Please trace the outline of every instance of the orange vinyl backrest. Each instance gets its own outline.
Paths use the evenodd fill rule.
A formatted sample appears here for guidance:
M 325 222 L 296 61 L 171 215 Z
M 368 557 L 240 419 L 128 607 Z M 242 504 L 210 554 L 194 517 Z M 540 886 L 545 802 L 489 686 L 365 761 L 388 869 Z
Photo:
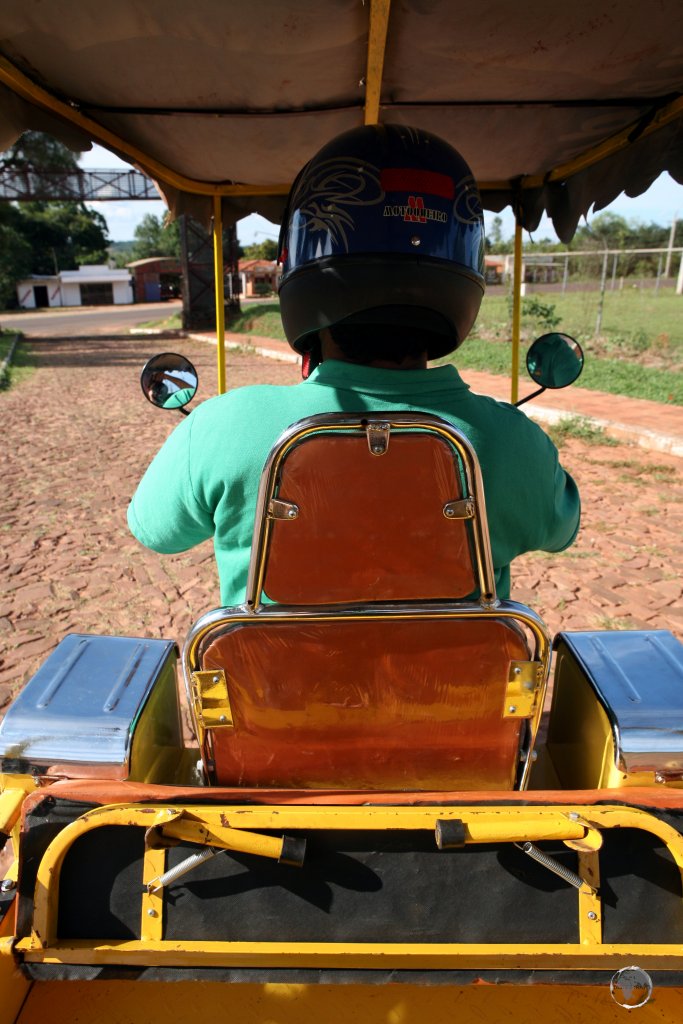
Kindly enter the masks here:
M 272 521 L 264 581 L 264 594 L 277 603 L 312 605 L 376 601 L 463 599 L 477 590 L 467 521 L 445 517 L 444 506 L 463 497 L 459 468 L 453 448 L 439 436 L 422 433 L 392 433 L 386 453 L 378 456 L 371 453 L 365 434 L 311 435 L 288 452 L 282 463 L 277 498 L 298 506 L 297 518 Z
M 232 625 L 211 640 L 202 657 L 203 670 L 225 670 L 233 726 L 212 730 L 206 757 L 214 764 L 214 779 L 219 785 L 398 790 L 480 789 L 505 790 L 515 787 L 522 719 L 504 717 L 506 686 L 512 661 L 529 659 L 526 641 L 516 624 L 493 618 L 391 617 L 329 618 L 278 622 L 273 616 Z

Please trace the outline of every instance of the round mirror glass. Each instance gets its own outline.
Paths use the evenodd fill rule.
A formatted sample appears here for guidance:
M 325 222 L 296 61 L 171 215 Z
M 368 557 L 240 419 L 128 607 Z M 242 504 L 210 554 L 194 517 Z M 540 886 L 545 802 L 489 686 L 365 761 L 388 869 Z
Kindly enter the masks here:
M 146 398 L 157 407 L 167 409 L 176 409 L 184 407 L 194 398 L 198 384 L 198 375 L 192 363 L 184 356 L 174 353 L 161 353 L 151 358 L 144 367 L 141 376 L 141 386 Z
M 578 342 L 568 335 L 554 332 L 544 335 L 533 342 L 527 353 L 526 362 L 528 372 L 532 379 L 542 387 L 552 389 L 563 388 L 573 383 L 582 372 L 584 361 L 583 351 Z

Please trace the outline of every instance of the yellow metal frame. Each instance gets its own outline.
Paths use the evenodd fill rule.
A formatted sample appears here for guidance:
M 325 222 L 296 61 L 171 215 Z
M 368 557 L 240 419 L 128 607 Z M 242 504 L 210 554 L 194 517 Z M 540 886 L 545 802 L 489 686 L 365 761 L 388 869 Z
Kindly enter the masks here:
M 213 195 L 213 220 L 212 225 L 214 264 L 214 276 L 216 319 L 217 351 L 217 372 L 218 394 L 224 394 L 226 390 L 225 339 L 225 331 L 224 272 L 223 249 L 222 233 L 223 229 L 222 218 L 221 199 L 219 195 Z
M 61 831 L 44 853 L 36 878 L 34 926 L 30 937 L 17 942 L 15 949 L 27 962 L 122 965 L 418 969 L 549 969 L 592 970 L 623 966 L 624 958 L 635 958 L 643 969 L 683 970 L 683 947 L 670 943 L 602 943 L 598 849 L 579 851 L 579 869 L 584 882 L 577 894 L 580 942 L 567 944 L 445 943 L 389 943 L 164 941 L 163 936 L 164 890 L 151 894 L 146 889 L 141 898 L 141 939 L 129 941 L 85 940 L 60 940 L 56 937 L 60 870 L 73 842 L 89 831 L 108 826 L 170 828 L 176 837 L 196 837 L 197 842 L 273 856 L 278 840 L 246 830 L 419 830 L 434 831 L 437 820 L 456 819 L 463 823 L 466 844 L 556 840 L 596 847 L 595 834 L 607 829 L 636 828 L 662 840 L 683 876 L 683 837 L 672 827 L 641 809 L 613 805 L 471 806 L 231 806 L 154 806 L 135 804 L 103 807 L 84 814 Z M 163 850 L 146 850 L 143 875 L 146 884 L 163 872 Z
M 365 125 L 378 123 L 383 69 L 390 8 L 391 0 L 371 0 L 370 9 L 366 80 L 366 94 L 364 120 Z
M 515 224 L 514 247 L 513 283 L 512 336 L 511 379 L 511 403 L 514 404 L 518 400 L 519 380 L 519 355 L 521 332 L 521 299 L 522 277 L 522 226 L 517 218 Z

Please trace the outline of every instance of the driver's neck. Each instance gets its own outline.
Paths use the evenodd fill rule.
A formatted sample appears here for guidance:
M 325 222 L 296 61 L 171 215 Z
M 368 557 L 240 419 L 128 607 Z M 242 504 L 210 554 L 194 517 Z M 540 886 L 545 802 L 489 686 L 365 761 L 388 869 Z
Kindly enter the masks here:
M 426 369 L 428 361 L 427 351 L 416 357 L 407 356 L 399 362 L 378 359 L 368 361 L 358 362 L 354 364 L 391 370 L 409 370 Z M 322 362 L 332 359 L 348 363 L 355 363 L 348 359 L 333 338 L 329 328 L 323 328 L 319 333 L 321 344 Z

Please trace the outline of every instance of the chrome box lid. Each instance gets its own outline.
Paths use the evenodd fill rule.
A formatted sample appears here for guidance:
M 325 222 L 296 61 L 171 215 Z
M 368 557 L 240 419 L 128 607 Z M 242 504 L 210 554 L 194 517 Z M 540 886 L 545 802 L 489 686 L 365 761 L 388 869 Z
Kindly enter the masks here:
M 26 685 L 9 709 L 0 725 L 0 765 L 4 771 L 45 771 L 52 769 L 59 775 L 59 766 L 82 766 L 82 770 L 67 772 L 73 776 L 126 777 L 134 725 L 158 675 L 175 645 L 172 641 L 113 636 L 70 634 L 65 637 Z
M 609 718 L 615 738 L 617 763 L 625 772 L 653 771 L 665 774 L 683 774 L 683 645 L 667 630 L 638 631 L 561 632 L 556 640 L 562 640 L 572 652 L 590 680 Z

